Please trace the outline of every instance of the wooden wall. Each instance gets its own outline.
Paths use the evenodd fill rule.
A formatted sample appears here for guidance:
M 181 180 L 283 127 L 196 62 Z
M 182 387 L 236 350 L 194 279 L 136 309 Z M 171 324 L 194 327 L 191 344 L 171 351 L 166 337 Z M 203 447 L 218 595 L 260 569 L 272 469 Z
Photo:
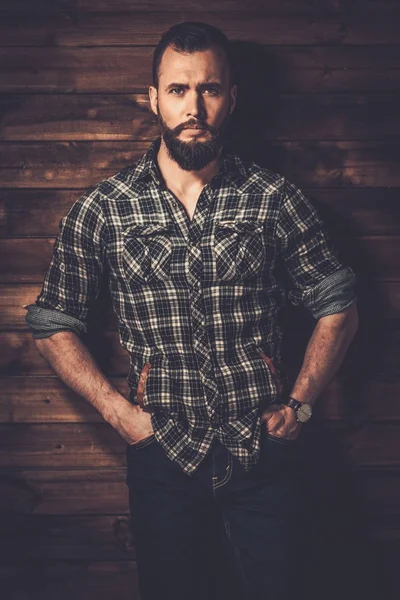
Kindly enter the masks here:
M 138 599 L 135 554 L 129 533 L 124 443 L 93 409 L 62 385 L 36 350 L 26 326 L 24 306 L 35 299 L 49 261 L 60 218 L 85 189 L 141 156 L 158 131 L 148 111 L 147 97 L 153 48 L 163 31 L 176 22 L 201 19 L 222 28 L 236 44 L 242 63 L 242 92 L 235 132 L 244 152 L 296 182 L 321 211 L 343 255 L 359 276 L 360 329 L 342 368 L 318 401 L 315 420 L 306 435 L 307 463 L 304 480 L 313 492 L 312 512 L 319 526 L 310 537 L 318 547 L 310 567 L 311 579 L 319 572 L 319 586 L 325 586 L 324 598 L 360 598 L 360 580 L 343 586 L 343 573 L 362 575 L 364 599 L 377 586 L 380 598 L 394 598 L 396 569 L 400 556 L 400 385 L 398 381 L 400 350 L 400 218 L 399 205 L 400 98 L 399 3 L 393 0 L 246 0 L 174 0 L 169 3 L 158 0 L 3 0 L 0 9 L 0 178 L 0 245 L 1 249 L 0 288 L 1 397 L 0 402 L 0 524 L 3 535 L 1 573 L 3 589 L 10 600 L 107 598 Z M 115 321 L 111 315 L 102 334 L 101 366 L 123 392 L 128 361 L 116 338 Z M 305 342 L 293 319 L 291 351 Z

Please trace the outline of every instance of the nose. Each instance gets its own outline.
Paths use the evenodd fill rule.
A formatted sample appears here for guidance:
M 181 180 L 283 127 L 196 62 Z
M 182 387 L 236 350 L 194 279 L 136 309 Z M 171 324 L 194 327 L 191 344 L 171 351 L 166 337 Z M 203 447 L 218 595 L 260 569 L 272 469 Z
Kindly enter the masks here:
M 205 105 L 201 93 L 195 92 L 188 94 L 187 115 L 187 117 L 194 117 L 197 119 L 204 119 L 206 116 Z

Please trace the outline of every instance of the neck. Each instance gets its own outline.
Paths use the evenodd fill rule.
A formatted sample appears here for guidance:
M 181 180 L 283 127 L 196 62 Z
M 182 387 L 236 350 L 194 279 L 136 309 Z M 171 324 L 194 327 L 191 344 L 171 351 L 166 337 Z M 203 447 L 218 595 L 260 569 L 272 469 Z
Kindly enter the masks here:
M 157 154 L 157 160 L 158 166 L 167 188 L 178 190 L 183 193 L 200 187 L 204 187 L 217 173 L 219 169 L 221 150 L 215 160 L 198 171 L 187 171 L 181 168 L 175 161 L 170 158 L 163 138 L 161 138 L 160 148 Z

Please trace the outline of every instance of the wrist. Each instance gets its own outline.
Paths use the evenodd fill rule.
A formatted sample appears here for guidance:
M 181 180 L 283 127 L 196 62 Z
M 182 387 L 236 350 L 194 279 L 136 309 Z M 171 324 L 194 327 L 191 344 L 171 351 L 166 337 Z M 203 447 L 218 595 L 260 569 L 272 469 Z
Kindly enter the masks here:
M 134 411 L 141 408 L 132 404 L 116 390 L 114 390 L 108 394 L 103 401 L 103 405 L 104 407 L 102 413 L 103 418 L 113 427 L 119 426 L 120 422 L 126 421 L 126 410 Z
M 295 412 L 296 420 L 299 424 L 303 424 L 307 422 L 311 418 L 312 414 L 312 405 L 306 402 L 298 400 L 292 396 L 288 395 L 288 396 L 280 400 L 282 404 L 286 405 Z

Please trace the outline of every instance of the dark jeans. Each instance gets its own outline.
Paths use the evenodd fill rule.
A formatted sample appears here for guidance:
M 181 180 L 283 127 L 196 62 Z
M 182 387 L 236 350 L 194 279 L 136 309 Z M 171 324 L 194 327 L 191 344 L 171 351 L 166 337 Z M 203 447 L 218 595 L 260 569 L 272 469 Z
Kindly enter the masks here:
M 303 528 L 302 500 L 297 469 L 299 441 L 280 441 L 269 436 L 264 429 L 262 435 L 260 460 L 251 471 L 246 472 L 237 459 L 215 438 L 209 453 L 193 476 L 186 475 L 178 465 L 170 460 L 154 436 L 147 438 L 137 445 L 127 447 L 128 470 L 127 479 L 133 535 L 142 600 L 286 600 L 293 595 L 302 599 L 301 591 Z

